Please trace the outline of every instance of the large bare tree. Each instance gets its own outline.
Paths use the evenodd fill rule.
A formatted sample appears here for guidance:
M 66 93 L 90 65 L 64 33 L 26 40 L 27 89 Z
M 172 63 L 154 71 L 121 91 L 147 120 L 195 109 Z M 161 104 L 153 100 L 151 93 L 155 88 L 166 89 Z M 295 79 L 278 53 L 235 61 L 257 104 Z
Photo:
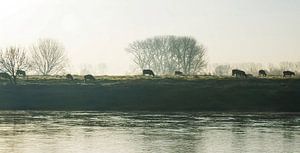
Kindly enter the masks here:
M 0 65 L 1 69 L 5 71 L 10 75 L 11 75 L 13 81 L 16 85 L 16 74 L 17 70 L 24 70 L 28 68 L 29 66 L 28 60 L 27 60 L 25 51 L 23 49 L 16 47 L 12 47 L 14 46 L 4 49 L 6 50 L 1 50 L 0 55 Z
M 62 71 L 63 71 L 66 66 L 67 62 L 67 59 L 65 54 L 65 50 L 63 45 L 57 41 L 52 39 L 39 39 L 37 43 L 32 46 L 31 50 L 32 62 L 32 66 L 33 70 L 40 74 L 44 75 L 48 75 L 58 73 Z
M 195 74 L 201 71 L 206 64 L 205 55 L 205 48 L 201 45 L 199 45 L 195 39 L 191 37 L 182 36 L 156 36 L 158 37 L 149 38 L 144 40 L 132 42 L 126 50 L 133 55 L 133 62 L 141 69 L 150 69 L 154 70 L 158 74 L 173 74 L 177 70 L 183 71 L 186 74 Z

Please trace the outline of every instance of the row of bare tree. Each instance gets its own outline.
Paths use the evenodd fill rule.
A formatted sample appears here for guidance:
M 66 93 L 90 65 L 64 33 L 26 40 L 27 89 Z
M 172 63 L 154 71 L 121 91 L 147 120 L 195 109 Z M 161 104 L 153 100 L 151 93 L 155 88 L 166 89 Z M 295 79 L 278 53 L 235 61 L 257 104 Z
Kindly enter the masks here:
M 27 50 L 16 46 L 11 46 L 1 50 L 0 53 L 0 69 L 1 71 L 9 74 L 12 78 L 14 83 L 16 83 L 16 77 L 17 70 L 21 70 L 25 71 L 30 70 L 42 75 L 48 75 L 57 73 L 63 70 L 67 63 L 67 58 L 65 54 L 65 50 L 63 45 L 57 41 L 52 39 L 40 39 Z
M 174 36 L 158 36 L 150 38 L 143 40 L 135 41 L 129 45 L 129 46 L 126 50 L 133 55 L 133 60 L 136 65 L 141 69 L 150 69 L 154 71 L 158 74 L 164 75 L 165 74 L 172 74 L 176 71 L 181 71 L 185 74 L 196 74 L 200 72 L 206 65 L 206 61 L 205 57 L 206 49 L 200 44 L 194 38 L 185 36 Z

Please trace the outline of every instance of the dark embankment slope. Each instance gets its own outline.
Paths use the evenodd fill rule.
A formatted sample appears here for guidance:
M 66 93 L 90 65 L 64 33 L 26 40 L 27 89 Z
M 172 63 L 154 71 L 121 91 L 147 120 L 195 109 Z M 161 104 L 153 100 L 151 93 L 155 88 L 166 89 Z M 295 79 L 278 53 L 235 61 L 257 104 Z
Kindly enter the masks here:
M 180 111 L 283 111 L 287 112 L 296 111 L 300 111 L 300 79 L 251 79 L 247 80 L 225 79 L 182 80 L 178 79 L 158 79 L 156 80 L 141 79 L 137 80 L 101 81 L 86 84 L 80 83 L 35 84 L 33 83 L 14 86 L 10 85 L 0 85 L 0 109 L 5 110 L 25 110 L 29 109 L 34 110 L 131 110 Z

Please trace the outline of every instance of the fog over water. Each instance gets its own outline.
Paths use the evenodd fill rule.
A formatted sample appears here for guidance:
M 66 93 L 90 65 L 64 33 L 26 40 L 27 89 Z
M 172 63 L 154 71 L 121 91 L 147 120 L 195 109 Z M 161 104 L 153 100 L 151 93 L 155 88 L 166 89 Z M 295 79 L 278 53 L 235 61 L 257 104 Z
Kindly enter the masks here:
M 275 63 L 283 61 L 295 62 L 300 60 L 300 46 L 298 45 L 300 38 L 300 1 L 296 0 L 242 0 L 190 0 L 186 1 L 178 0 L 109 0 L 80 0 L 76 1 L 68 0 L 0 0 L 0 47 L 4 48 L 10 45 L 20 45 L 26 47 L 40 38 L 55 38 L 64 44 L 70 60 L 70 71 L 77 74 L 85 67 L 93 67 L 97 73 L 114 74 L 126 74 L 132 71 L 133 64 L 129 55 L 124 49 L 133 41 L 144 39 L 158 35 L 185 35 L 194 37 L 208 49 L 207 56 L 210 63 L 233 63 L 246 62 Z

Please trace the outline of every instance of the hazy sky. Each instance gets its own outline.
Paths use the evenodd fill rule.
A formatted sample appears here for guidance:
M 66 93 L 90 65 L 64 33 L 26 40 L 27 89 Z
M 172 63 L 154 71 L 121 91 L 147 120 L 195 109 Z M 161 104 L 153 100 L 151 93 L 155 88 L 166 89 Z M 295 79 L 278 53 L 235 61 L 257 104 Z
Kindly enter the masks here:
M 132 64 L 129 54 L 124 50 L 130 42 L 158 35 L 186 35 L 194 37 L 207 48 L 209 62 L 214 63 L 259 62 L 264 63 L 286 61 L 300 61 L 300 0 L 0 0 L 0 47 L 3 48 L 10 45 L 20 45 L 26 47 L 40 38 L 55 38 L 64 44 L 74 72 L 85 66 L 91 65 L 96 67 L 105 63 L 107 67 L 106 74 L 124 74 L 130 72 Z

